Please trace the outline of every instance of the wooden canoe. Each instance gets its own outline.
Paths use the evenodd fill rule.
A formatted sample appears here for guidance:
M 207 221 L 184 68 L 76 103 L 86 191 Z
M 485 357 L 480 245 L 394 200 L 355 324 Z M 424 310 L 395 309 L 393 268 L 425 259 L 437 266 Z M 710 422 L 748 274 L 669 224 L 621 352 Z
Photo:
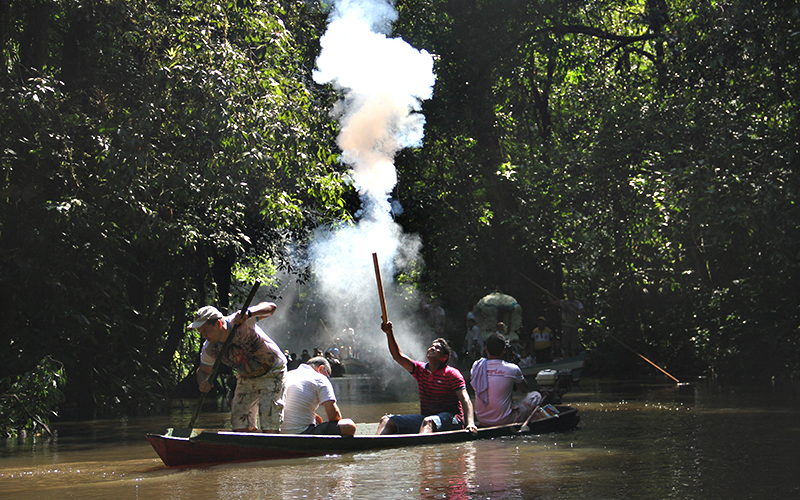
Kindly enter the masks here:
M 530 422 L 528 431 L 520 432 L 521 424 L 482 428 L 474 435 L 465 430 L 439 432 L 431 434 L 384 435 L 364 434 L 375 431 L 377 424 L 358 424 L 359 432 L 352 437 L 287 434 L 268 434 L 207 430 L 195 431 L 190 438 L 171 436 L 172 428 L 165 434 L 150 434 L 146 437 L 167 467 L 176 467 L 260 460 L 296 458 L 422 445 L 453 443 L 515 435 L 533 435 L 572 430 L 577 426 L 579 418 L 577 409 L 567 406 L 557 406 L 560 413 L 556 416 Z

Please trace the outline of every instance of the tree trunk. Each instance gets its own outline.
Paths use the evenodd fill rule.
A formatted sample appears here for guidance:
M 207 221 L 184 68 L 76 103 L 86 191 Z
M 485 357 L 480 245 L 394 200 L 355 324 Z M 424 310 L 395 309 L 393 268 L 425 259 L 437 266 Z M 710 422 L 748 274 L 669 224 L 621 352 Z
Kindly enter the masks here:
M 49 39 L 51 18 L 52 2 L 44 0 L 30 0 L 25 17 L 25 23 L 20 43 L 20 62 L 23 71 L 34 73 L 41 71 L 46 66 L 49 50 Z

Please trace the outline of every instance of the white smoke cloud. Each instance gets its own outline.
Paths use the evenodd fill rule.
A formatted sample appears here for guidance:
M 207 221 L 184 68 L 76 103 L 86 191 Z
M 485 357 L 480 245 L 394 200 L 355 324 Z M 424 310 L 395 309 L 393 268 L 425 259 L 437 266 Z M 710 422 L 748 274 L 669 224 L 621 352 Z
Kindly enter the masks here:
M 425 350 L 419 343 L 422 327 L 416 306 L 407 304 L 394 289 L 392 277 L 412 263 L 419 263 L 420 239 L 414 235 L 406 235 L 392 219 L 390 194 L 398 180 L 393 158 L 403 148 L 422 145 L 425 119 L 420 111 L 422 101 L 432 96 L 434 82 L 433 59 L 428 52 L 418 50 L 399 38 L 391 38 L 391 24 L 398 18 L 392 4 L 384 0 L 335 0 L 327 31 L 321 39 L 321 50 L 313 76 L 318 83 L 332 85 L 342 96 L 332 111 L 342 127 L 337 142 L 342 151 L 342 159 L 350 167 L 353 179 L 362 201 L 361 217 L 355 225 L 320 229 L 315 234 L 309 249 L 309 256 L 319 294 L 325 302 L 330 324 L 337 328 L 355 327 L 363 343 L 372 338 L 377 343 L 370 347 L 388 354 L 384 337 L 379 328 L 380 312 L 372 253 L 379 257 L 389 316 L 404 352 L 420 355 Z
M 431 98 L 435 79 L 433 72 L 433 59 L 428 52 L 418 50 L 399 38 L 392 38 L 374 29 L 383 27 L 384 21 L 396 19 L 396 14 L 390 4 L 383 0 L 339 0 L 331 15 L 328 29 L 321 39 L 321 52 L 317 60 L 317 68 L 313 76 L 318 83 L 330 83 L 344 95 L 333 111 L 342 126 L 337 142 L 343 153 L 343 160 L 352 167 L 354 179 L 360 195 L 372 198 L 382 210 L 389 211 L 385 200 L 398 181 L 393 160 L 397 152 L 406 147 L 420 146 L 423 137 L 425 118 L 420 112 L 421 101 Z

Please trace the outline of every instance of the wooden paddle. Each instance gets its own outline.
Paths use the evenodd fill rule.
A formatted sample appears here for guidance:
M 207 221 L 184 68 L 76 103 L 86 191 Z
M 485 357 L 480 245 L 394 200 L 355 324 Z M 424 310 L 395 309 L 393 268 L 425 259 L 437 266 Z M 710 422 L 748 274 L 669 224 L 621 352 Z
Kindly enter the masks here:
M 523 274 L 519 273 L 523 278 L 531 283 L 537 287 L 554 300 L 559 300 L 558 298 L 554 296 L 551 292 Z
M 606 331 L 605 334 L 609 337 L 614 340 L 627 349 L 634 353 L 660 371 L 679 385 L 682 385 L 678 379 L 656 364 L 624 343 Z
M 221 361 L 229 349 L 230 345 L 235 333 L 241 323 L 234 323 L 230 333 L 224 343 L 215 361 L 208 379 L 209 383 L 213 384 L 221 364 Z M 190 436 L 195 423 L 198 417 L 205 399 L 207 392 L 202 392 L 194 413 L 190 421 L 187 429 L 173 429 L 172 436 L 186 437 Z M 260 285 L 260 282 L 256 282 L 250 292 L 245 302 L 240 311 L 246 311 L 249 307 Z
M 528 425 L 531 419 L 537 410 L 539 409 L 540 405 L 537 404 L 531 412 L 518 431 L 518 433 L 530 432 L 530 428 L 528 426 Z
M 388 318 L 386 305 L 379 265 L 378 260 L 377 253 L 372 253 L 375 272 L 376 278 L 382 313 L 382 319 L 383 323 L 388 323 Z

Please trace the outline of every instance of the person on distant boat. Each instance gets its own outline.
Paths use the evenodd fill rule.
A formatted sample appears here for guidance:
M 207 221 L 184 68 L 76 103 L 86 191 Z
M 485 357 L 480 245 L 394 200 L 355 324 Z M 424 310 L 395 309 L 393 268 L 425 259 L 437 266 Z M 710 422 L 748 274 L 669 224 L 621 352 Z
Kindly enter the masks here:
M 331 377 L 341 377 L 345 375 L 346 371 L 345 367 L 338 358 L 337 354 L 338 350 L 334 351 L 335 348 L 329 350 L 325 352 L 324 356 L 326 360 L 330 363 L 331 367 Z
M 337 403 L 333 387 L 330 380 L 331 372 L 331 366 L 328 360 L 321 356 L 316 356 L 287 374 L 283 399 L 283 415 L 280 432 L 284 434 L 306 434 L 354 436 L 356 429 L 356 424 L 350 419 L 343 419 Z M 321 404 L 325 410 L 328 421 L 324 422 L 316 411 Z
M 287 361 L 281 349 L 257 324 L 258 320 L 271 317 L 278 307 L 272 302 L 262 302 L 245 310 L 226 316 L 212 306 L 205 306 L 197 312 L 189 328 L 197 330 L 205 341 L 201 350 L 201 363 L 196 373 L 200 391 L 207 392 L 213 387 L 209 378 L 216 360 L 235 325 L 239 325 L 221 362 L 233 368 L 238 379 L 231 405 L 231 423 L 234 431 L 252 431 L 275 432 L 279 429 L 281 410 L 279 401 L 283 392 Z
M 295 369 L 300 365 L 300 361 L 299 357 L 296 353 L 292 352 L 287 358 L 288 359 L 287 370 L 290 371 Z
M 540 316 L 537 320 L 537 327 L 532 331 L 533 340 L 533 344 L 535 355 L 535 359 L 536 363 L 549 363 L 552 359 L 552 333 L 550 328 L 546 324 L 546 317 Z
M 584 312 L 584 307 L 582 303 L 574 297 L 574 293 L 571 289 L 567 289 L 567 299 L 559 300 L 551 297 L 551 304 L 559 306 L 562 313 L 562 331 L 561 346 L 565 355 L 569 357 L 577 355 L 580 350 L 580 343 L 578 327 L 579 319 Z
M 452 350 L 444 338 L 436 338 L 426 352 L 427 364 L 413 360 L 401 352 L 394 336 L 392 322 L 381 323 L 381 328 L 387 336 L 389 350 L 394 360 L 413 376 L 417 381 L 419 389 L 420 407 L 420 414 L 402 415 L 385 415 L 379 423 L 377 434 L 400 434 L 429 433 L 440 431 L 466 429 L 473 433 L 478 432 L 474 422 L 473 410 L 464 379 L 458 370 L 447 364 Z
M 501 333 L 497 332 L 487 338 L 485 347 L 488 358 L 482 358 L 475 362 L 470 371 L 471 379 L 471 384 L 475 390 L 476 398 L 475 410 L 480 427 L 486 427 L 504 425 L 525 421 L 535 407 L 542 402 L 542 394 L 536 391 L 528 392 L 528 385 L 519 366 L 503 360 L 506 348 L 506 339 Z M 524 396 L 514 406 L 512 402 L 512 392 L 515 385 Z

